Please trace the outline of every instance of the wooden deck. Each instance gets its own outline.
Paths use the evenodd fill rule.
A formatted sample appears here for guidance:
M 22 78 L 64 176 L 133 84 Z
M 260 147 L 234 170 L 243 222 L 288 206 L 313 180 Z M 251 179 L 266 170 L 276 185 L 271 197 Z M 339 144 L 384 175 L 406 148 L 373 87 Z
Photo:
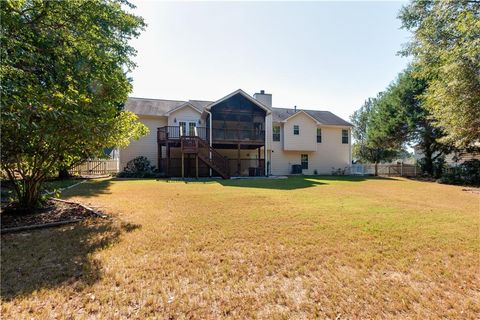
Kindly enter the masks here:
M 264 145 L 265 139 L 265 130 L 252 130 L 232 129 L 214 128 L 212 129 L 204 127 L 195 127 L 196 134 L 186 134 L 182 132 L 179 126 L 165 126 L 157 129 L 157 138 L 159 142 L 171 141 L 172 142 L 179 141 L 181 137 L 188 136 L 197 136 L 209 142 L 211 136 L 213 144 L 220 144 L 235 145 L 239 143 L 243 145 Z M 210 135 L 210 130 L 213 133 Z
M 265 132 L 261 130 L 214 129 L 210 135 L 210 129 L 205 127 L 195 127 L 192 133 L 184 134 L 184 128 L 177 126 L 166 126 L 157 129 L 158 155 L 158 169 L 167 176 L 178 176 L 178 160 L 173 159 L 180 159 L 180 177 L 192 176 L 192 171 L 195 172 L 195 176 L 204 175 L 205 171 L 201 164 L 203 163 L 217 174 L 226 179 L 233 175 L 263 175 L 265 171 L 265 160 L 261 158 L 260 148 L 265 145 Z M 259 154 L 258 159 L 240 159 L 240 149 L 258 149 Z M 229 159 L 218 152 L 216 149 L 231 149 L 238 150 L 238 157 L 235 159 Z M 181 157 L 172 157 L 171 148 L 180 148 L 181 153 Z M 211 146 L 209 140 L 212 135 L 213 138 L 212 143 L 214 147 Z M 165 148 L 165 155 L 161 154 Z

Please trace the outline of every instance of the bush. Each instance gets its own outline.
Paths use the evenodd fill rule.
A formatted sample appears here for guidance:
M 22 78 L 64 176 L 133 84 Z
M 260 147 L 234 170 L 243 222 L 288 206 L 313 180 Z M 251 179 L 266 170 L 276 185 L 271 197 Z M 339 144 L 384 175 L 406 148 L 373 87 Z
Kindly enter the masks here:
M 432 164 L 432 172 L 431 176 L 428 172 L 427 164 L 426 162 L 426 158 L 423 158 L 418 161 L 419 164 L 424 177 L 430 177 L 436 179 L 437 179 L 443 176 L 444 171 L 445 167 L 445 156 L 440 156 L 440 157 L 434 160 Z
M 342 176 L 346 174 L 346 171 L 347 167 L 346 167 L 342 169 L 341 168 L 335 169 L 335 167 L 332 167 L 331 175 L 335 175 Z
M 159 176 L 155 169 L 155 167 L 151 165 L 149 160 L 145 156 L 140 156 L 129 161 L 122 172 L 118 173 L 116 177 L 125 178 L 154 178 Z
M 480 186 L 480 160 L 473 159 L 475 160 L 466 161 L 457 167 L 452 168 L 442 175 L 438 182 L 448 184 L 460 184 Z

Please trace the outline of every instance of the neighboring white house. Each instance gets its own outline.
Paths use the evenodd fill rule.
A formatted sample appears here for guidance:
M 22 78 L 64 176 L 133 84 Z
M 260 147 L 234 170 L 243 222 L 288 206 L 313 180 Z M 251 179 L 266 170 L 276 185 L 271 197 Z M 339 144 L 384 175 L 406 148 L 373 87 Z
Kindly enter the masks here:
M 220 175 L 224 177 L 248 175 L 282 175 L 291 174 L 299 170 L 304 174 L 330 174 L 334 170 L 348 168 L 351 163 L 351 124 L 328 111 L 305 110 L 294 108 L 272 108 L 272 95 L 262 91 L 251 96 L 240 89 L 216 101 L 189 100 L 185 101 L 133 98 L 129 98 L 125 107 L 139 116 L 139 120 L 150 129 L 150 133 L 136 141 L 132 141 L 128 147 L 120 150 L 120 169 L 123 169 L 128 161 L 139 156 L 145 156 L 166 176 L 197 176 Z

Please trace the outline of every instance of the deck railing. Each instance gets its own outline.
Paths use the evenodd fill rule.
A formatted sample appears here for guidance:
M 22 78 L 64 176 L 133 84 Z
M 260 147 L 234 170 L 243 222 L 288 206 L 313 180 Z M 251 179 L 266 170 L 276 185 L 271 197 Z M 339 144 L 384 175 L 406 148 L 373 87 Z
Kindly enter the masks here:
M 198 155 L 202 160 L 207 162 L 214 169 L 224 178 L 228 178 L 229 174 L 229 171 L 227 159 L 222 155 L 215 149 L 210 146 L 206 140 L 197 139 Z
M 173 140 L 178 140 L 182 136 L 197 136 L 205 140 L 209 141 L 209 132 L 208 128 L 204 127 L 194 127 L 194 132 L 185 132 L 185 128 L 178 126 L 165 126 L 157 129 L 157 137 L 158 141 Z
M 247 129 L 237 129 L 215 128 L 212 131 L 212 138 L 214 142 L 229 141 L 264 141 L 265 137 L 265 130 Z M 193 131 L 185 129 L 184 127 L 176 126 L 165 126 L 157 129 L 157 135 L 158 141 L 177 140 L 184 136 L 196 136 L 208 141 L 210 140 L 210 129 L 205 127 L 195 127 Z
M 246 140 L 253 141 L 263 141 L 265 138 L 265 130 L 245 129 L 237 129 L 217 128 L 213 128 L 212 133 L 212 138 L 215 142 L 215 140 L 226 140 L 235 141 L 237 140 L 242 141 Z

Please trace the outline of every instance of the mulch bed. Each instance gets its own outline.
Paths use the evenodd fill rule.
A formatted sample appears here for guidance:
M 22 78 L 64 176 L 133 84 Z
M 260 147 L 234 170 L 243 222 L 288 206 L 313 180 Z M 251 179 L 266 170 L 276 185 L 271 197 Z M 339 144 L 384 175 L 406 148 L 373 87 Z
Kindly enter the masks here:
M 45 208 L 40 209 L 32 213 L 22 214 L 8 209 L 2 210 L 1 217 L 1 233 L 5 233 L 39 228 L 56 226 L 80 221 L 89 218 L 94 218 L 103 217 L 100 213 L 85 207 L 79 204 L 66 202 L 55 200 L 50 200 Z

